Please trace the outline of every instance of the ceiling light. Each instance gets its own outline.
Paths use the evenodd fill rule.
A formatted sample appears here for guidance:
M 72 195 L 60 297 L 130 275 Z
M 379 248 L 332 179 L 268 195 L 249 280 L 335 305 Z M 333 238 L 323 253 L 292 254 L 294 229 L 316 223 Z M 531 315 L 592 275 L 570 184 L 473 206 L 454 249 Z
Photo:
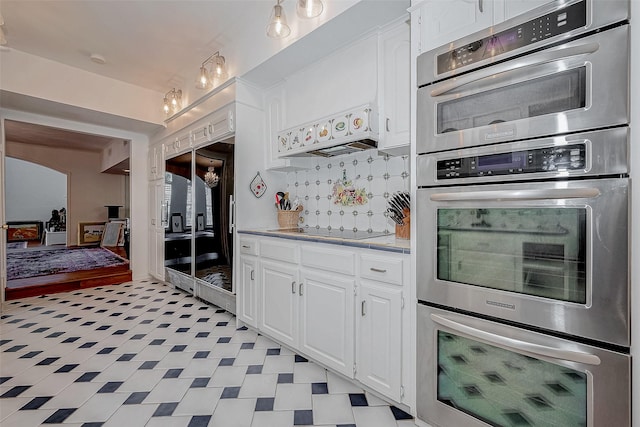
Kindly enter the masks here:
M 214 86 L 214 82 L 223 82 L 228 76 L 226 68 L 226 62 L 224 56 L 221 56 L 218 51 L 205 60 L 201 65 L 196 87 L 200 89 L 208 89 Z M 211 64 L 211 70 L 207 70 L 207 64 Z
M 298 16 L 305 19 L 309 18 L 313 18 L 318 16 L 322 13 L 323 9 L 323 4 L 321 0 L 297 0 L 296 8 Z
M 163 109 L 166 115 L 170 115 L 174 114 L 181 109 L 182 99 L 182 90 L 177 90 L 174 88 L 165 94 L 163 102 Z
M 219 182 L 219 178 L 217 174 L 215 173 L 214 168 L 213 166 L 209 166 L 207 171 L 204 176 L 204 179 L 205 183 L 209 188 L 213 188 L 217 186 Z
M 291 32 L 290 28 L 287 24 L 286 17 L 283 9 L 280 4 L 282 0 L 277 0 L 277 4 L 273 8 L 271 16 L 269 23 L 267 27 L 267 36 L 274 38 L 280 38 L 287 37 Z

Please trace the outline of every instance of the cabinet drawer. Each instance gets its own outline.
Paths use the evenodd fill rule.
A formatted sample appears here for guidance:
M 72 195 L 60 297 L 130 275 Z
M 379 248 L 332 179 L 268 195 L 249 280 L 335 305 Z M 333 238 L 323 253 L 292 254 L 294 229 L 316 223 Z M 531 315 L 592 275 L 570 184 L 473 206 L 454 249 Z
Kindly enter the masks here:
M 262 258 L 264 258 L 281 261 L 292 263 L 298 263 L 299 257 L 296 244 L 285 243 L 280 241 L 270 240 L 263 240 L 260 244 L 260 254 Z
M 314 268 L 344 274 L 355 275 L 355 254 L 349 252 L 333 250 L 321 247 L 307 246 L 303 246 L 301 250 L 301 266 Z
M 378 257 L 367 255 L 362 255 L 360 265 L 360 277 L 380 281 L 387 283 L 401 285 L 403 284 L 403 260 L 399 259 Z
M 244 238 L 239 240 L 240 244 L 240 252 L 241 254 L 252 255 L 258 255 L 258 243 L 256 240 L 250 239 L 244 239 Z

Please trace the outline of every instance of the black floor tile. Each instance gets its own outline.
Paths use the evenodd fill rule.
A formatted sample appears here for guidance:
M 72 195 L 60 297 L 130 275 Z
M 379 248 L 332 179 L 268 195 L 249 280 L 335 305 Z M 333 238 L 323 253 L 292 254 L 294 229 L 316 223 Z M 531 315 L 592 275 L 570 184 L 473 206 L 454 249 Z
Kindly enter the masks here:
M 231 337 L 220 337 L 217 341 L 217 343 L 229 343 L 231 341 Z
M 80 365 L 78 364 L 65 364 L 67 365 L 63 365 L 62 367 L 55 371 L 55 373 L 66 373 L 70 372 L 78 366 Z
M 14 377 L 0 377 L 0 385 L 8 381 Z
M 41 351 L 31 351 L 21 356 L 20 359 L 23 359 L 32 358 L 36 356 L 41 353 L 43 352 Z
M 211 415 L 201 415 L 197 416 L 193 416 L 190 421 L 187 427 L 206 427 L 208 426 L 211 419 Z
M 280 384 L 284 384 L 293 383 L 293 373 L 280 373 L 279 375 L 278 373 L 278 378 L 277 383 Z
M 21 350 L 26 347 L 28 346 L 26 345 L 18 345 L 9 348 L 3 351 L 6 352 L 16 352 Z
M 210 380 L 210 378 L 206 377 L 201 377 L 199 378 L 195 378 L 190 386 L 190 388 L 203 388 L 207 386 Z
M 107 354 L 113 353 L 112 352 L 117 348 L 115 347 L 105 347 L 96 354 L 102 355 Z
M 61 343 L 72 343 L 78 340 L 81 337 L 70 337 L 66 339 Z
M 146 361 L 137 369 L 153 369 L 159 362 L 160 361 Z
M 146 398 L 149 394 L 149 392 L 134 392 L 129 395 L 129 396 L 122 405 L 137 404 L 141 404 Z
M 42 424 L 60 424 L 64 422 L 72 413 L 76 411 L 76 408 L 65 408 L 63 409 L 59 409 L 46 419 Z
M 328 394 L 328 384 L 326 383 L 313 383 L 311 384 L 312 388 L 312 394 Z
M 239 394 L 240 388 L 241 387 L 224 387 L 223 391 L 220 398 L 222 399 L 233 398 L 237 398 Z
M 128 353 L 120 356 L 117 360 L 118 361 L 130 361 L 137 355 L 132 353 Z
M 219 366 L 232 366 L 235 361 L 235 358 L 222 358 L 219 363 Z
M 257 398 L 255 409 L 255 411 L 273 411 L 274 403 L 274 398 L 272 397 L 264 397 L 260 398 Z
M 393 415 L 396 420 L 409 420 L 414 418 L 409 414 L 398 408 L 394 406 L 390 406 L 390 410 L 391 410 Z
M 45 366 L 50 365 L 61 358 L 58 357 L 50 357 L 43 359 L 43 360 L 36 364 L 36 366 Z
M 186 348 L 188 346 L 184 345 L 176 345 L 171 348 L 170 352 L 183 352 Z
M 178 378 L 181 374 L 183 370 L 184 369 L 170 369 L 165 373 L 166 374 L 162 377 L 166 379 L 169 378 Z
M 255 345 L 255 343 L 243 343 L 242 342 L 241 349 L 253 349 Z
M 22 393 L 31 387 L 32 386 L 15 386 L 10 389 L 1 395 L 0 394 L 0 398 L 11 398 L 19 396 Z
M 96 392 L 99 393 L 112 393 L 116 391 L 123 383 L 124 382 L 107 382 Z
M 82 344 L 79 348 L 90 348 L 94 346 L 98 342 L 89 342 Z
M 266 354 L 267 356 L 274 355 L 280 355 L 280 349 L 278 348 L 273 348 L 271 349 L 267 349 L 267 353 Z
M 48 396 L 44 397 L 36 397 L 34 398 L 22 407 L 21 406 L 20 410 L 34 410 L 38 409 L 52 398 L 52 396 Z
M 210 352 L 208 351 L 197 351 L 194 356 L 193 358 L 196 359 L 205 359 L 209 356 Z
M 295 357 L 295 362 L 297 363 L 301 363 L 308 362 L 308 359 L 305 358 L 301 356 L 296 354 Z
M 365 394 L 349 394 L 350 401 L 352 407 L 357 406 L 368 406 L 368 402 Z
M 313 414 L 312 410 L 295 410 L 294 413 L 294 425 L 313 425 Z
M 91 381 L 101 373 L 99 372 L 88 372 L 83 374 L 74 382 L 89 382 Z
M 151 341 L 150 345 L 160 345 L 164 343 L 165 341 L 165 339 L 155 339 Z
M 200 332 L 196 334 L 196 338 L 206 338 L 208 337 L 210 333 L 208 332 Z
M 140 340 L 146 336 L 146 334 L 137 334 L 133 336 L 129 339 L 132 340 Z
M 156 410 L 152 416 L 153 417 L 167 416 L 171 416 L 175 410 L 179 402 L 172 402 L 170 403 L 161 403 Z
M 263 365 L 249 365 L 247 368 L 246 374 L 260 374 L 262 373 Z

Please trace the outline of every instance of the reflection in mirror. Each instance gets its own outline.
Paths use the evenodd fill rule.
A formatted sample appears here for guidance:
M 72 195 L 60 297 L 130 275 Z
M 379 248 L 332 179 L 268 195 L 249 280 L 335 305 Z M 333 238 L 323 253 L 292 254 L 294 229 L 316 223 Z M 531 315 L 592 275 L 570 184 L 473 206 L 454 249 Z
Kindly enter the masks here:
M 232 243 L 232 234 L 228 233 L 230 219 L 228 206 L 229 196 L 233 194 L 234 183 L 233 176 L 233 145 L 222 142 L 218 142 L 197 150 L 195 157 L 194 190 L 195 269 L 195 277 L 213 286 L 232 292 L 231 272 L 233 248 Z
M 193 227 L 193 213 L 191 172 L 192 154 L 189 152 L 166 160 L 165 171 L 165 202 L 169 220 L 165 232 L 165 265 L 168 269 L 177 271 L 192 276 L 191 238 Z M 169 273 L 169 280 L 175 285 L 181 287 L 179 283 L 175 283 Z

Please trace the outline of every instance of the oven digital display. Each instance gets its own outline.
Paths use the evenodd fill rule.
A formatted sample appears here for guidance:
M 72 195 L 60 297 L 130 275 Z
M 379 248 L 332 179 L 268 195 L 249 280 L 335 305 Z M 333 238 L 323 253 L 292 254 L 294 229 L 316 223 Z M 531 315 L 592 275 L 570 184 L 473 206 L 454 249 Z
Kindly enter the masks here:
M 485 170 L 489 170 L 497 168 L 501 169 L 506 168 L 514 168 L 526 166 L 526 157 L 523 152 L 516 152 L 512 153 L 504 153 L 485 156 L 478 157 L 477 162 L 477 169 L 480 171 Z

